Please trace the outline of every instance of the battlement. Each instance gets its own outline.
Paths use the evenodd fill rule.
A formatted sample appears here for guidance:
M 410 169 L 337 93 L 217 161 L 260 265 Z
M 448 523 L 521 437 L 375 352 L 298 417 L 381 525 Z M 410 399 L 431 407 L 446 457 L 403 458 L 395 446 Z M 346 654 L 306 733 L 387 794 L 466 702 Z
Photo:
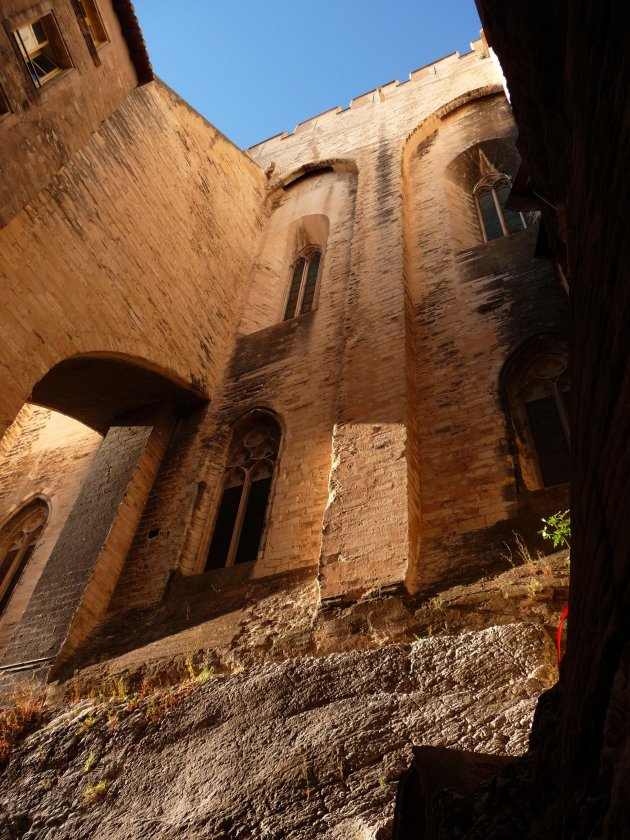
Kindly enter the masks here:
M 304 133 L 335 117 L 364 106 L 384 102 L 402 86 L 424 81 L 433 77 L 438 77 L 453 65 L 463 60 L 467 60 L 476 55 L 481 58 L 487 57 L 486 47 L 481 37 L 470 44 L 471 48 L 469 52 L 462 54 L 454 52 L 410 72 L 408 78 L 402 82 L 396 79 L 363 93 L 352 99 L 346 109 L 339 105 L 318 114 L 298 124 L 292 132 L 286 130 L 265 139 L 249 147 L 246 151 L 251 151 L 275 140 L 281 140 Z

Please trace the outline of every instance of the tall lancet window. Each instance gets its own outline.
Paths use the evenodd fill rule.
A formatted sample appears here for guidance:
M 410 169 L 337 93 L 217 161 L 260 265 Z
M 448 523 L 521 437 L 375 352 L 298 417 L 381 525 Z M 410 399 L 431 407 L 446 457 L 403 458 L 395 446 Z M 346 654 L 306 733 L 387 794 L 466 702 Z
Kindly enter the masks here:
M 559 355 L 549 354 L 537 358 L 528 370 L 521 387 L 521 397 L 524 403 L 532 439 L 536 450 L 539 468 L 544 486 L 550 486 L 570 481 L 570 387 L 567 358 Z
M 280 427 L 272 415 L 262 411 L 256 411 L 235 429 L 230 448 L 223 483 L 222 494 L 206 565 L 207 570 L 248 562 L 256 560 L 264 532 L 281 436 Z
M 474 194 L 484 241 L 488 242 L 522 229 L 526 227 L 525 219 L 522 213 L 510 210 L 505 207 L 511 188 L 511 182 L 505 175 L 495 173 L 485 176 L 475 187 Z
M 0 532 L 0 615 L 4 611 L 19 580 L 45 528 L 48 519 L 49 509 L 45 501 L 41 499 L 36 499 L 15 513 L 13 517 L 6 523 Z
M 283 320 L 287 320 L 309 312 L 313 309 L 321 259 L 321 252 L 317 249 L 311 247 L 302 252 L 294 262 L 291 273 L 291 280 L 288 293 Z
M 540 337 L 532 339 L 516 351 L 509 360 L 506 372 L 505 385 L 522 475 L 528 489 L 537 489 L 562 484 L 570 480 L 570 444 L 571 400 L 568 361 L 568 349 L 565 342 L 549 337 Z

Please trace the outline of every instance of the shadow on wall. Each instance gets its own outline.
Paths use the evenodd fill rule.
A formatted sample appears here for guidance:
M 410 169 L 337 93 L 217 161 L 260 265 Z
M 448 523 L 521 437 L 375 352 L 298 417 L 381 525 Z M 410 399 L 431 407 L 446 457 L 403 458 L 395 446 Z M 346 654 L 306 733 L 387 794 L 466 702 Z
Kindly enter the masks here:
M 87 354 L 63 360 L 53 367 L 33 388 L 31 402 L 63 413 L 102 433 L 106 431 L 116 417 L 152 404 L 167 403 L 185 413 L 206 400 L 205 396 L 195 387 L 195 383 L 184 383 L 163 372 L 147 365 L 143 360 L 115 357 L 108 354 Z
M 102 439 L 98 433 L 67 416 L 27 403 L 3 438 L 0 465 L 0 590 L 3 594 L 0 610 L 0 654 L 5 649 L 26 607 L 79 491 Z M 46 521 L 43 528 L 21 527 L 22 518 L 34 505 L 46 507 Z M 22 549 L 30 549 L 28 556 L 21 550 L 11 558 L 21 539 Z

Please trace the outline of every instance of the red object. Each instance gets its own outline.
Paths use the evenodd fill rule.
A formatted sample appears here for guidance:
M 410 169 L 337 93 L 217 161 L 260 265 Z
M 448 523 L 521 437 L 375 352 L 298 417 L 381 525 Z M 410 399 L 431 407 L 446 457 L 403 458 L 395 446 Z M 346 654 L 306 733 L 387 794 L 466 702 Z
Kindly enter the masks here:
M 557 634 L 557 646 L 558 664 L 560 664 L 561 658 L 561 636 L 564 623 L 568 615 L 568 604 L 565 604 L 563 609 L 558 627 Z

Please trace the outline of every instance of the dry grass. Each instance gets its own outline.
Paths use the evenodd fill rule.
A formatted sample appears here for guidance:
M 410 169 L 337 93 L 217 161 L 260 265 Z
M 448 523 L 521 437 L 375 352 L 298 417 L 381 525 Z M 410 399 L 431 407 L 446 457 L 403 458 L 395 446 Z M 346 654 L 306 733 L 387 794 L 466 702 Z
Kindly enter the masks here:
M 0 762 L 4 762 L 8 757 L 17 741 L 38 726 L 42 718 L 45 702 L 45 692 L 35 690 L 29 687 L 23 687 L 16 690 L 14 694 L 10 697 L 7 705 L 0 709 Z

